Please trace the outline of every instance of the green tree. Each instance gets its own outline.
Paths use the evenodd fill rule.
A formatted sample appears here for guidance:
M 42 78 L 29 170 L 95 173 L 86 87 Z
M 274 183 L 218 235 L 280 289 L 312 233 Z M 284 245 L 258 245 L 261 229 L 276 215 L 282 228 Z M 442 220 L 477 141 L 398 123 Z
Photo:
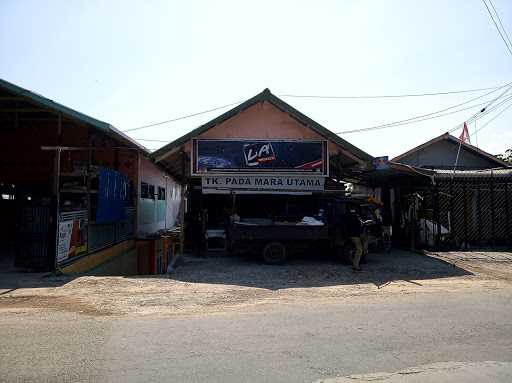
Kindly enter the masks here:
M 510 165 L 512 165 L 512 148 L 508 149 L 507 149 L 504 154 L 498 154 L 497 157 Z

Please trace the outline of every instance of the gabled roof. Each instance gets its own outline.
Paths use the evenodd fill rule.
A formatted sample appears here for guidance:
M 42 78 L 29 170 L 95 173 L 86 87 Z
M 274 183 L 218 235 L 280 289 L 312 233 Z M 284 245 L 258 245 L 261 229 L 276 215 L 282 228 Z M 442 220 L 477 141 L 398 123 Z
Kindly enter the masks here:
M 497 164 L 499 166 L 507 166 L 509 165 L 495 156 L 480 149 L 472 145 L 462 141 L 455 137 L 451 135 L 447 132 L 424 143 L 404 153 L 399 155 L 392 159 L 392 161 L 397 162 L 411 155 L 412 154 L 429 147 L 437 143 L 443 141 L 447 141 L 459 145 L 471 152 Z
M 36 93 L 4 80 L 0 78 L 0 87 L 17 96 L 26 98 L 30 101 L 40 106 L 62 114 L 67 117 L 92 126 L 100 130 L 116 139 L 120 140 L 133 147 L 133 146 L 141 150 L 146 153 L 150 153 L 147 149 L 131 138 L 111 125 L 107 123 L 84 114 L 54 101 Z
M 255 104 L 266 101 L 272 104 L 278 108 L 325 138 L 333 142 L 342 148 L 352 153 L 357 157 L 365 161 L 371 161 L 373 157 L 355 146 L 351 144 L 310 118 L 300 112 L 276 96 L 272 94 L 267 87 L 262 92 L 232 109 L 195 129 L 181 137 L 157 150 L 151 154 L 152 159 L 157 159 L 166 153 L 184 144 L 191 139 L 200 135 L 212 128 Z

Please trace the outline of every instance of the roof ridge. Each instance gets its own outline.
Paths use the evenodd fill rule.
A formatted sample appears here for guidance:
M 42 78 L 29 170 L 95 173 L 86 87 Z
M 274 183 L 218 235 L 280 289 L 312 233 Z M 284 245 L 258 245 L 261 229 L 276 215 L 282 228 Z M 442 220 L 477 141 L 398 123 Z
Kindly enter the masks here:
M 242 111 L 247 109 L 256 103 L 265 101 L 269 102 L 282 111 L 286 113 L 317 133 L 327 139 L 330 140 L 342 148 L 353 153 L 355 157 L 359 158 L 363 161 L 368 161 L 374 158 L 372 156 L 340 137 L 314 120 L 299 111 L 272 93 L 269 88 L 265 88 L 264 90 L 256 95 L 213 119 L 203 124 L 152 153 L 151 155 L 157 162 L 166 153 L 183 144 L 189 140 L 207 131 L 220 123 L 225 121 Z

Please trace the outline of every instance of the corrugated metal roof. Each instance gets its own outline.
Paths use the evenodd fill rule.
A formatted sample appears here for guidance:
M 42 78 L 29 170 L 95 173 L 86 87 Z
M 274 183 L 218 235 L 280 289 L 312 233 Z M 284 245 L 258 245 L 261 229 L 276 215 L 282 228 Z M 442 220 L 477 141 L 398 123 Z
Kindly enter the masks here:
M 89 116 L 49 99 L 39 94 L 26 89 L 2 79 L 0 79 L 0 87 L 20 97 L 24 97 L 28 99 L 32 102 L 38 105 L 57 112 L 61 113 L 69 118 L 77 120 L 92 126 L 126 143 L 139 149 L 148 154 L 150 153 L 146 148 L 131 138 L 108 123 Z
M 396 162 L 399 162 L 403 159 L 420 150 L 422 150 L 438 142 L 443 141 L 448 141 L 453 143 L 459 145 L 475 154 L 485 158 L 490 161 L 494 162 L 496 166 L 504 166 L 508 165 L 505 162 L 493 155 L 484 151 L 483 150 L 468 143 L 464 142 L 453 136 L 447 132 L 426 142 L 403 153 L 391 159 Z
M 504 168 L 499 168 L 479 170 L 456 170 L 454 173 L 453 170 L 435 170 L 435 177 L 444 178 L 452 178 L 450 177 L 459 178 L 469 178 L 492 177 L 496 178 L 503 177 L 512 177 L 512 168 L 508 167 Z

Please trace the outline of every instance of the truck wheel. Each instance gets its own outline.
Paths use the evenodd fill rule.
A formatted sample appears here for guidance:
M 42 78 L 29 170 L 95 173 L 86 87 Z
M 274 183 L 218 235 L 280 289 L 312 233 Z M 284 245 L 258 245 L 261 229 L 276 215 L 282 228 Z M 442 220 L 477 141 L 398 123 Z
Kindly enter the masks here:
M 267 244 L 264 248 L 262 252 L 262 256 L 265 263 L 272 265 L 279 265 L 284 263 L 287 259 L 286 248 L 282 243 L 278 242 L 274 242 Z

